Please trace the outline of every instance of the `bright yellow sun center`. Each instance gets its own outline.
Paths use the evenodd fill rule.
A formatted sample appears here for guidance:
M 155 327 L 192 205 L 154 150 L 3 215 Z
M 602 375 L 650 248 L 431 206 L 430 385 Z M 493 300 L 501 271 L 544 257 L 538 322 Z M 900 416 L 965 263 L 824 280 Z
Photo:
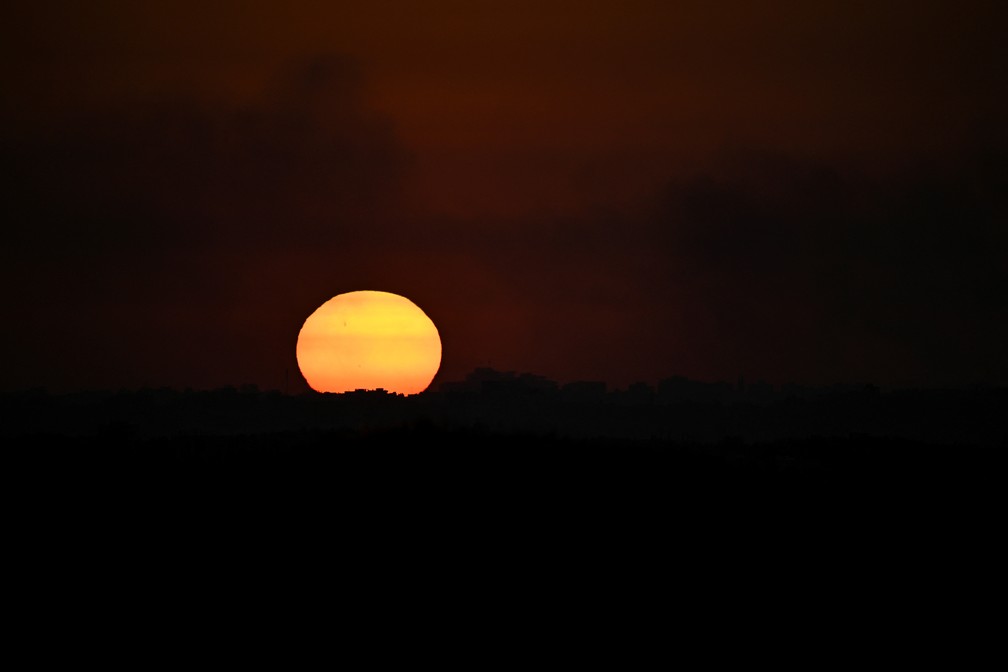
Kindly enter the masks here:
M 299 367 L 307 382 L 314 390 L 322 392 L 343 392 L 361 389 L 381 389 L 404 394 L 416 394 L 427 388 L 439 368 L 441 359 L 441 342 L 435 325 L 421 309 L 404 297 L 381 291 L 356 291 L 338 295 L 326 302 L 307 318 L 299 334 L 296 351 Z

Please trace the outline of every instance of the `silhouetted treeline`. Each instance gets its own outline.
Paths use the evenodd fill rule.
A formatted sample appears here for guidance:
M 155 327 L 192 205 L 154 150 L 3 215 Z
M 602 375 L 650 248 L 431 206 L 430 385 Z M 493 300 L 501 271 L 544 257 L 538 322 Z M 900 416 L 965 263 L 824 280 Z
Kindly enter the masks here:
M 517 433 L 568 438 L 653 439 L 665 441 L 707 443 L 731 440 L 766 442 L 797 439 L 869 437 L 912 440 L 930 444 L 1004 446 L 1008 441 L 1008 388 L 882 390 L 872 385 L 807 388 L 700 382 L 679 378 L 665 379 L 655 389 L 641 383 L 624 390 L 608 390 L 602 381 L 561 385 L 540 376 L 479 369 L 463 381 L 410 397 L 379 391 L 288 396 L 275 391 L 263 392 L 252 386 L 204 391 L 149 390 L 51 395 L 38 391 L 0 396 L 0 436 L 20 437 L 44 434 L 118 439 L 213 435 L 248 435 L 309 430 L 378 431 L 426 422 L 443 429 L 474 429 L 495 433 Z
M 732 395 L 714 398 L 706 385 L 675 378 L 653 389 L 642 386 L 612 392 L 596 382 L 561 386 L 539 376 L 499 373 L 487 369 L 474 372 L 466 381 L 410 397 L 377 391 L 289 396 L 248 386 L 207 391 L 150 390 L 50 395 L 37 391 L 0 397 L 0 424 L 8 473 L 32 473 L 47 483 L 62 483 L 61 491 L 93 494 L 121 489 L 215 493 L 256 492 L 256 498 L 329 497 L 333 491 L 364 497 L 383 492 L 385 501 L 435 501 L 442 492 L 480 500 L 493 493 L 519 507 L 558 497 L 582 502 L 634 502 L 692 492 L 715 505 L 797 488 L 814 497 L 818 489 L 847 497 L 856 491 L 979 494 L 1001 479 L 1008 428 L 1008 391 L 998 388 L 881 391 L 870 386 L 814 390 L 800 396 L 760 389 L 758 404 L 739 386 Z

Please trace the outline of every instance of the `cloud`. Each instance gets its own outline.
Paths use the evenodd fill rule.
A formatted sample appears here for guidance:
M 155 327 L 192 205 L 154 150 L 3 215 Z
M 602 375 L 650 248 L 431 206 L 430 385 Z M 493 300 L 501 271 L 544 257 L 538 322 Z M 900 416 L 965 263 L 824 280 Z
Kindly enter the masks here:
M 837 377 L 854 372 L 934 380 L 1005 379 L 1008 360 L 999 344 L 1008 336 L 1008 326 L 1003 318 L 1003 291 L 1008 285 L 1008 271 L 1002 261 L 1008 253 L 1008 200 L 1005 196 L 1008 152 L 965 156 L 956 166 L 932 165 L 880 179 L 824 165 L 756 155 L 737 162 L 719 174 L 672 184 L 650 226 L 668 270 L 662 285 L 687 287 L 703 306 L 695 310 L 709 321 L 708 336 L 727 344 L 725 355 L 742 367 L 756 368 L 789 350 L 795 353 L 791 366 L 804 371 L 821 370 Z
M 416 164 L 387 119 L 369 109 L 364 94 L 367 82 L 353 59 L 326 57 L 292 62 L 255 101 L 233 105 L 174 94 L 152 101 L 75 108 L 31 133 L 0 131 L 5 224 L 0 305 L 13 326 L 2 334 L 3 351 L 19 355 L 5 386 L 214 385 L 254 381 L 265 387 L 283 387 L 285 368 L 296 379 L 293 343 L 303 318 L 336 292 L 358 289 L 400 290 L 426 310 L 443 332 L 445 378 L 459 377 L 478 364 L 523 369 L 564 379 L 599 378 L 618 384 L 676 374 L 705 378 L 765 377 L 772 380 L 1008 381 L 1004 303 L 1008 249 L 1008 155 L 992 134 L 937 161 L 870 172 L 819 154 L 741 152 L 722 162 L 678 163 L 658 195 L 606 204 L 612 180 L 651 182 L 674 161 L 667 155 L 643 171 L 631 160 L 606 170 L 575 208 L 532 207 L 496 208 L 512 194 L 506 186 L 451 218 L 409 200 L 425 164 Z M 530 160 L 519 168 L 546 193 L 563 181 L 543 178 L 568 170 Z
M 164 362 L 200 359 L 223 368 L 210 378 L 241 375 L 241 366 L 224 345 L 242 330 L 257 331 L 265 341 L 278 337 L 269 314 L 274 304 L 300 307 L 318 287 L 297 281 L 328 265 L 353 266 L 361 243 L 381 237 L 399 193 L 408 158 L 388 124 L 367 109 L 360 94 L 361 76 L 352 60 L 331 56 L 291 65 L 256 104 L 232 107 L 172 97 L 161 103 L 80 111 L 41 134 L 4 138 L 1 170 L 6 183 L 5 216 L 9 231 L 3 254 L 4 310 L 21 318 L 8 349 L 24 353 L 37 380 L 75 370 L 97 378 L 114 371 L 125 380 L 174 382 Z M 237 348 L 246 358 L 254 348 L 246 344 Z
M 395 195 L 405 158 L 389 127 L 362 108 L 358 88 L 359 74 L 347 60 L 328 56 L 291 69 L 257 105 L 231 109 L 211 108 L 193 101 L 170 100 L 165 103 L 121 109 L 108 109 L 80 116 L 47 137 L 20 139 L 11 143 L 7 168 L 21 188 L 14 205 L 26 226 L 18 227 L 30 242 L 37 229 L 31 223 L 42 221 L 51 230 L 45 238 L 101 246 L 111 237 L 132 244 L 161 246 L 187 242 L 240 244 L 244 241 L 282 245 L 303 235 L 322 243 L 351 227 L 345 215 L 374 208 Z
M 1008 362 L 1001 344 L 1008 336 L 1003 308 L 1008 272 L 1001 261 L 1008 253 L 1005 180 L 1008 152 L 963 152 L 954 164 L 920 164 L 916 169 L 876 175 L 821 160 L 740 151 L 712 169 L 670 181 L 648 206 L 559 215 L 542 212 L 516 217 L 424 221 L 400 248 L 402 268 L 409 268 L 453 342 L 446 344 L 446 364 L 457 356 L 471 366 L 493 363 L 504 368 L 524 368 L 561 378 L 597 378 L 620 384 L 678 374 L 708 379 L 735 379 L 739 374 L 781 382 L 872 381 L 882 383 L 954 383 L 1006 380 Z

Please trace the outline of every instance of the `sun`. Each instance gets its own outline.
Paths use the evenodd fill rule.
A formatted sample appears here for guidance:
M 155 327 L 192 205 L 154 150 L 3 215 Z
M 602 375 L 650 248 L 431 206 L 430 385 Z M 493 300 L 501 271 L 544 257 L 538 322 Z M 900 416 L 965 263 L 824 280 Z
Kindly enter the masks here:
M 431 319 L 414 303 L 402 296 L 382 291 L 354 291 L 337 295 L 323 304 L 307 318 L 299 333 L 296 349 L 298 364 L 302 374 L 312 389 L 321 392 L 340 392 L 381 389 L 406 395 L 420 393 L 429 386 L 440 366 L 442 349 L 439 333 Z

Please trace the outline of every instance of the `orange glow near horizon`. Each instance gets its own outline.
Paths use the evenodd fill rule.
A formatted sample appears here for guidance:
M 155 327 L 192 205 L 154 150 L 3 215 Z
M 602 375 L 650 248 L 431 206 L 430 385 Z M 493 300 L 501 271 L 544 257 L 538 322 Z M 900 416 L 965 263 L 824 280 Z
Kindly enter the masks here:
M 393 393 L 416 394 L 427 388 L 440 367 L 442 347 L 438 331 L 428 316 L 416 305 L 402 296 L 380 291 L 356 291 L 338 295 L 326 302 L 307 318 L 298 336 L 296 352 L 299 368 L 311 388 L 320 392 L 345 392 L 360 389 L 371 390 L 381 388 Z

